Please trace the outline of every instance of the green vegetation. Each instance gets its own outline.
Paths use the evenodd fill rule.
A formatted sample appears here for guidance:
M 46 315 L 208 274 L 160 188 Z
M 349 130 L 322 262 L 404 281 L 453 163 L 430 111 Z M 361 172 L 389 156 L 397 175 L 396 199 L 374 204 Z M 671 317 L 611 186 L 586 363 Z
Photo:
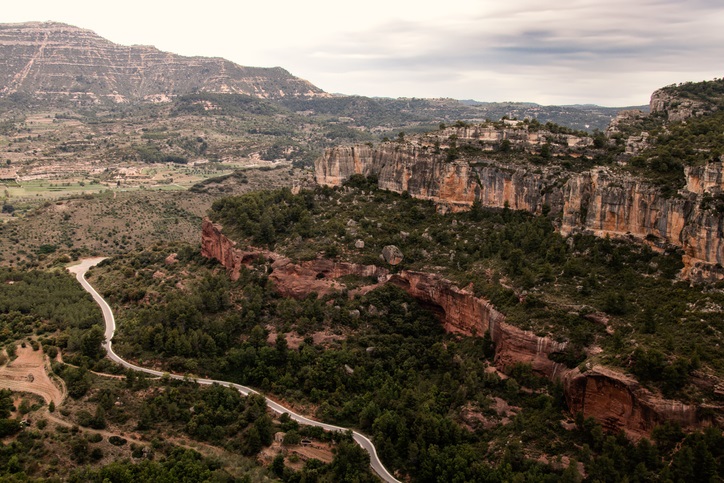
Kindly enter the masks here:
M 397 288 L 388 286 L 353 301 L 341 294 L 324 301 L 313 296 L 301 301 L 278 299 L 261 274 L 245 270 L 238 282 L 229 283 L 223 273 L 214 276 L 219 281 L 210 283 L 206 264 L 188 260 L 180 270 L 192 272 L 208 289 L 202 292 L 196 287 L 190 293 L 202 293 L 212 304 L 192 296 L 185 308 L 166 317 L 161 313 L 177 305 L 181 297 L 190 294 L 172 289 L 167 283 L 133 282 L 146 286 L 157 302 L 146 310 L 140 303 L 123 304 L 117 350 L 134 358 L 166 360 L 170 369 L 199 373 L 261 387 L 283 398 L 317 406 L 316 415 L 327 421 L 358 427 L 372 434 L 386 463 L 424 481 L 434 478 L 435 466 L 425 466 L 431 460 L 449 474 L 458 466 L 447 456 L 455 451 L 481 472 L 503 448 L 487 446 L 489 435 L 481 426 L 474 433 L 460 428 L 460 407 L 468 401 L 494 421 L 500 418 L 490 406 L 494 394 L 504 395 L 524 407 L 528 418 L 538 420 L 547 435 L 561 432 L 557 422 L 544 423 L 545 417 L 539 414 L 541 397 L 547 402 L 542 407 L 560 417 L 561 408 L 552 396 L 529 395 L 494 375 L 485 375 L 483 355 L 473 340 L 458 342 L 444 334 L 436 318 Z M 111 261 L 95 279 L 111 293 L 117 275 L 133 258 Z M 265 326 L 272 325 L 278 330 L 291 331 L 304 339 L 298 347 L 291 348 L 284 337 L 278 335 L 270 346 Z M 213 353 L 202 349 L 197 330 L 212 335 L 217 348 Z M 330 343 L 314 344 L 314 334 L 331 331 Z M 240 310 L 215 302 L 228 293 Z M 542 475 L 551 471 L 529 461 L 517 471 L 535 468 Z M 150 262 L 142 271 L 162 268 Z M 165 270 L 171 281 L 180 272 Z M 222 438 L 228 429 L 220 429 L 217 437 Z M 213 437 L 213 426 L 203 431 Z M 178 358 L 178 350 L 190 355 Z
M 721 132 L 724 125 L 724 112 L 716 112 L 709 115 L 690 118 L 683 122 L 670 123 L 658 126 L 650 131 L 652 146 L 630 160 L 629 167 L 631 171 L 669 189 L 673 193 L 672 189 L 678 189 L 684 186 L 684 167 L 701 165 L 708 161 L 717 160 L 724 152 L 724 137 Z
M 710 81 L 690 82 L 681 83 L 665 87 L 661 90 L 665 92 L 678 97 L 700 101 L 712 105 L 720 105 L 724 99 L 724 79 L 715 79 Z
M 92 347 L 87 344 L 89 336 L 101 329 L 102 318 L 98 307 L 72 276 L 65 272 L 25 271 L 0 267 L 0 344 L 13 343 L 17 340 L 31 335 L 40 336 L 46 351 L 52 346 L 78 351 L 84 346 L 83 356 L 96 360 L 102 355 L 99 340 L 97 347 Z
M 5 438 L 19 432 L 21 428 L 19 421 L 15 419 L 10 419 L 11 412 L 14 408 L 12 397 L 13 397 L 12 391 L 5 389 L 0 389 L 0 438 Z
M 489 474 L 489 481 L 505 481 L 517 474 L 554 482 L 575 472 L 532 462 L 530 455 L 564 456 L 585 463 L 592 480 L 617 479 L 623 470 L 606 463 L 620 450 L 633 454 L 626 464 L 651 477 L 686 465 L 677 452 L 655 447 L 656 457 L 648 462 L 638 459 L 631 443 L 616 435 L 607 438 L 593 421 L 580 422 L 578 431 L 567 432 L 558 424 L 565 411 L 559 387 L 537 378 L 526 365 L 513 368 L 507 381 L 485 371 L 491 347 L 479 338 L 460 339 L 443 332 L 435 315 L 392 285 L 350 299 L 346 291 L 319 299 L 313 294 L 303 300 L 279 299 L 266 276 L 270 270 L 262 259 L 233 282 L 189 249 L 177 249 L 179 265 L 162 264 L 170 248 L 156 247 L 139 255 L 107 261 L 93 280 L 119 309 L 120 333 L 114 346 L 122 355 L 143 361 L 160 361 L 170 370 L 240 382 L 315 409 L 316 416 L 326 421 L 359 428 L 371 434 L 386 464 L 411 476 L 416 481 L 449 481 L 459 474 L 468 482 Z M 718 291 L 704 292 L 674 280 L 681 263 L 679 253 L 658 254 L 644 246 L 588 236 L 560 237 L 549 219 L 511 210 L 485 210 L 476 205 L 470 212 L 441 216 L 430 203 L 374 189 L 375 180 L 355 176 L 344 189 L 323 188 L 293 196 L 288 190 L 261 192 L 216 201 L 212 215 L 236 239 L 304 260 L 329 253 L 344 260 L 380 264 L 379 252 L 387 243 L 399 246 L 406 258 L 393 269 L 437 270 L 463 286 L 472 283 L 476 293 L 492 300 L 515 325 L 570 342 L 565 351 L 552 357 L 573 367 L 585 361 L 602 362 L 628 369 L 651 388 L 682 399 L 714 396 L 692 382 L 691 373 L 703 369 L 721 374 L 722 349 L 716 347 L 717 334 L 723 329 L 718 313 L 705 308 L 724 304 Z M 496 404 L 499 399 L 517 408 L 506 426 Z M 717 441 L 709 434 L 705 450 L 720 464 Z M 606 314 L 613 336 L 590 313 Z M 604 353 L 590 356 L 591 346 L 603 346 Z M 696 436 L 682 442 L 683 447 L 699 444 Z M 353 247 L 358 238 L 366 242 L 363 250 Z M 505 442 L 521 437 L 520 448 Z M 354 278 L 352 286 L 367 283 Z
M 385 245 L 394 244 L 403 251 L 404 261 L 392 269 L 437 270 L 463 287 L 472 282 L 477 294 L 490 299 L 514 325 L 570 343 L 566 353 L 555 356 L 572 367 L 585 360 L 585 348 L 600 344 L 606 351 L 598 359 L 630 370 L 636 374 L 651 373 L 641 381 L 660 387 L 667 394 L 681 396 L 692 372 L 703 365 L 721 375 L 724 355 L 716 341 L 723 328 L 718 311 L 707 311 L 706 306 L 724 307 L 724 297 L 717 291 L 705 291 L 674 280 L 682 265 L 679 253 L 656 253 L 648 247 L 580 234 L 566 239 L 557 233 L 550 219 L 510 210 L 485 210 L 476 204 L 470 212 L 442 216 L 436 213 L 433 204 L 373 189 L 376 181 L 353 176 L 346 190 L 321 189 L 293 196 L 287 191 L 266 192 L 219 200 L 213 204 L 213 216 L 233 239 L 277 250 L 297 259 L 313 258 L 324 253 L 366 264 L 379 264 L 379 254 Z M 614 335 L 607 334 L 604 325 L 587 316 L 595 312 L 605 312 Z M 651 370 L 641 369 L 648 364 L 647 353 L 666 354 Z M 355 249 L 354 242 L 359 239 L 365 242 L 364 249 Z M 699 390 L 689 386 L 684 393 L 694 396 Z
M 100 468 L 95 469 L 88 466 L 77 470 L 71 474 L 67 481 L 72 482 L 96 482 L 100 483 L 113 482 L 149 481 L 174 483 L 180 481 L 194 482 L 215 481 L 235 481 L 230 475 L 221 469 L 219 463 L 208 458 L 204 458 L 198 453 L 192 450 L 175 448 L 161 461 L 143 461 L 139 463 L 132 463 L 128 460 L 113 462 Z M 252 481 L 247 478 L 240 481 Z

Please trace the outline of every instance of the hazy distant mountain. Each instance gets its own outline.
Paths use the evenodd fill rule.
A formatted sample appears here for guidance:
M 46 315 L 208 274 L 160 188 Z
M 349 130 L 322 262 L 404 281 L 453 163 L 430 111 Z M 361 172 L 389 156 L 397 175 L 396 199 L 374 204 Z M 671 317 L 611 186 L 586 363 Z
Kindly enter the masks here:
M 157 101 L 168 97 L 198 92 L 235 93 L 270 99 L 290 97 L 312 97 L 329 95 L 307 81 L 293 76 L 283 68 L 264 68 L 240 66 L 222 58 L 186 57 L 161 51 L 151 46 L 124 46 L 112 43 L 91 31 L 60 23 L 50 22 L 33 22 L 20 24 L 0 24 L 0 98 L 19 93 L 47 99 L 72 99 L 97 102 L 103 101 L 126 102 L 141 100 Z
M 305 80 L 295 77 L 282 68 L 245 67 L 221 58 L 187 57 L 161 51 L 151 46 L 124 46 L 113 43 L 88 30 L 56 22 L 32 22 L 19 24 L 0 24 L 0 97 L 24 108 L 33 107 L 40 101 L 80 105 L 169 101 L 190 94 L 239 94 L 272 101 L 293 111 L 320 115 L 328 121 L 373 129 L 377 132 L 399 129 L 408 130 L 422 130 L 437 126 L 440 122 L 497 120 L 504 116 L 521 119 L 535 118 L 544 123 L 549 121 L 580 130 L 605 129 L 620 109 L 589 105 L 571 106 L 544 106 L 527 102 L 481 102 L 470 100 L 401 98 L 397 99 L 334 95 L 325 92 Z
M 463 104 L 480 109 L 490 120 L 497 120 L 504 116 L 518 119 L 535 118 L 544 123 L 548 121 L 576 129 L 590 131 L 594 129 L 604 130 L 615 117 L 620 110 L 641 110 L 648 113 L 649 105 L 618 107 L 605 107 L 592 104 L 581 104 L 557 106 L 546 106 L 528 102 L 481 102 L 473 100 L 461 100 Z

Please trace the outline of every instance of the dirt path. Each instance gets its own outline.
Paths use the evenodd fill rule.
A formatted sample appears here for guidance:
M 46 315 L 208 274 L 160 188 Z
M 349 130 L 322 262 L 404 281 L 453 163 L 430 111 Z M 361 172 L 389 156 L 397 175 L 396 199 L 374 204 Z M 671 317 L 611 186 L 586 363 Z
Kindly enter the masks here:
M 57 407 L 62 402 L 65 396 L 64 390 L 49 377 L 45 356 L 42 349 L 35 351 L 28 345 L 26 348 L 17 347 L 17 358 L 0 368 L 0 388 L 7 388 L 13 391 L 33 393 L 42 397 L 48 405 L 52 400 Z

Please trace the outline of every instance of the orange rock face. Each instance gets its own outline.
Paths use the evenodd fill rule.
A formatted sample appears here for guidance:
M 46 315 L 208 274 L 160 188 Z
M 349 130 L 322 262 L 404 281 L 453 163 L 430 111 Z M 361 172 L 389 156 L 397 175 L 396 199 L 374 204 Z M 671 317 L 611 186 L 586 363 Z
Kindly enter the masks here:
M 242 251 L 222 233 L 219 226 L 204 219 L 202 235 L 202 255 L 219 261 L 226 269 L 232 279 L 238 278 L 241 268 L 259 258 L 271 261 L 272 270 L 269 277 L 281 295 L 302 298 L 316 292 L 320 296 L 345 288 L 338 278 L 348 275 L 374 277 L 381 283 L 391 283 L 401 288 L 437 314 L 446 331 L 466 336 L 481 336 L 488 330 L 495 345 L 495 366 L 503 371 L 518 363 L 530 364 L 533 370 L 540 375 L 563 382 L 566 400 L 572 412 L 581 411 L 587 417 L 593 417 L 612 431 L 622 430 L 635 437 L 647 434 L 656 425 L 666 421 L 675 421 L 685 428 L 694 428 L 710 422 L 698 420 L 697 407 L 684 405 L 677 401 L 662 399 L 639 385 L 636 380 L 620 372 L 597 365 L 584 373 L 550 360 L 549 355 L 564 349 L 566 344 L 522 330 L 506 322 L 505 317 L 486 300 L 440 276 L 424 272 L 406 271 L 391 275 L 386 269 L 372 265 L 362 265 L 319 259 L 295 263 L 283 256 L 269 251 Z M 721 420 L 722 408 L 713 408 L 718 415 Z
M 581 411 L 585 417 L 595 417 L 608 431 L 615 432 L 623 430 L 631 436 L 638 437 L 648 434 L 653 427 L 668 421 L 679 423 L 684 428 L 694 428 L 700 425 L 697 415 L 697 407 L 684 404 L 678 401 L 664 399 L 656 396 L 641 386 L 634 378 L 602 366 L 596 366 L 582 374 L 577 368 L 565 375 L 566 399 L 571 412 Z
M 364 265 L 320 259 L 306 261 L 296 264 L 287 258 L 278 256 L 272 264 L 272 271 L 269 277 L 275 284 L 275 288 L 282 295 L 295 298 L 303 298 L 314 292 L 321 296 L 346 288 L 343 284 L 337 281 L 338 278 L 349 275 L 354 275 L 379 279 L 384 279 L 388 273 L 386 269 L 371 265 Z
M 564 234 L 583 230 L 602 236 L 632 236 L 682 248 L 689 260 L 689 266 L 696 266 L 695 278 L 721 279 L 724 275 L 716 267 L 724 264 L 724 218 L 716 211 L 707 211 L 700 206 L 704 194 L 718 193 L 724 190 L 724 170 L 721 161 L 686 170 L 687 186 L 677 198 L 665 198 L 656 188 L 629 176 L 615 175 L 603 167 L 580 173 L 563 172 L 559 167 L 505 166 L 486 160 L 475 163 L 464 161 L 449 161 L 417 146 L 387 143 L 375 149 L 368 146 L 330 148 L 315 163 L 316 182 L 322 185 L 339 186 L 353 174 L 377 175 L 380 188 L 400 193 L 406 190 L 411 196 L 436 202 L 442 211 L 458 211 L 468 209 L 476 199 L 485 207 L 517 209 L 540 214 L 545 206 L 554 214 L 560 214 L 559 230 Z M 687 276 L 691 273 L 684 271 L 682 275 Z
M 220 262 L 226 269 L 229 276 L 233 281 L 238 279 L 242 268 L 261 258 L 270 261 L 272 270 L 268 278 L 273 281 L 278 292 L 286 297 L 303 298 L 314 292 L 321 296 L 345 288 L 337 279 L 347 275 L 355 275 L 366 277 L 385 278 L 389 272 L 385 269 L 372 265 L 364 265 L 321 259 L 294 263 L 288 258 L 274 252 L 263 250 L 243 251 L 237 248 L 235 243 L 221 232 L 221 226 L 213 223 L 208 219 L 202 221 L 202 255 Z
M 244 252 L 236 248 L 236 243 L 226 237 L 221 231 L 221 226 L 213 223 L 209 219 L 204 219 L 202 223 L 202 236 L 201 247 L 202 255 L 208 258 L 216 259 L 225 267 L 227 272 L 232 280 L 237 280 L 240 274 L 241 268 L 248 265 L 261 256 L 266 257 L 274 254 L 262 251 Z

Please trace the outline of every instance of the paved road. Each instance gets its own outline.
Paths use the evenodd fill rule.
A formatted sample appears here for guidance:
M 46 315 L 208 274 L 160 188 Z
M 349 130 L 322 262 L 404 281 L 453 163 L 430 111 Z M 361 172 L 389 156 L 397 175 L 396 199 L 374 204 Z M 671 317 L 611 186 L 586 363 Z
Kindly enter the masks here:
M 85 290 L 89 292 L 101 308 L 105 323 L 106 350 L 110 359 L 127 368 L 157 376 L 163 376 L 163 372 L 146 368 L 129 363 L 117 355 L 112 348 L 112 340 L 116 327 L 114 315 L 110 307 L 85 278 L 86 271 L 100 262 L 105 258 L 84 259 L 80 264 L 67 268 L 70 272 L 74 274 Z M 375 447 L 370 439 L 356 431 L 352 431 L 354 441 L 369 453 L 371 466 L 375 473 L 386 482 L 393 483 L 400 483 L 384 467 L 377 454 Z M 320 427 L 329 431 L 348 431 L 341 427 L 319 422 L 298 414 L 274 401 L 265 397 L 267 405 L 278 414 L 288 413 L 292 419 L 302 424 Z M 196 383 L 209 385 L 215 383 L 234 388 L 244 395 L 259 393 L 248 387 L 226 381 L 207 379 L 196 379 Z M 171 378 L 183 380 L 184 376 L 173 374 L 168 374 Z

